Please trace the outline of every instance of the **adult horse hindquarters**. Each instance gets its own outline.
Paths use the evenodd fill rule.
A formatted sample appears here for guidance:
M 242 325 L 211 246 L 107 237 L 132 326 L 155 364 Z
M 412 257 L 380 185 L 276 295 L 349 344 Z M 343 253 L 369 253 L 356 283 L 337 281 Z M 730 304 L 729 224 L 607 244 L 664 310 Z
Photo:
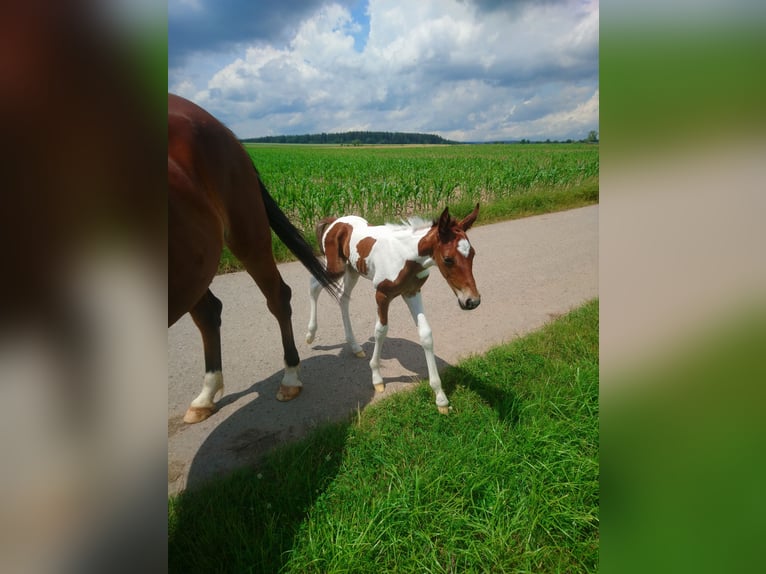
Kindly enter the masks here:
M 475 252 L 465 233 L 478 217 L 479 204 L 462 222 L 452 219 L 446 207 L 438 221 L 427 224 L 412 221 L 404 225 L 370 226 L 362 217 L 350 216 L 321 220 L 317 226 L 317 238 L 326 257 L 328 273 L 337 278 L 343 275 L 343 292 L 340 302 L 341 312 L 346 338 L 351 350 L 360 358 L 365 356 L 352 331 L 349 313 L 350 295 L 360 275 L 373 281 L 378 312 L 375 330 L 375 345 L 370 363 L 373 383 L 377 392 L 385 390 L 380 370 L 380 353 L 388 328 L 388 311 L 391 300 L 402 295 L 416 324 L 428 367 L 429 382 L 436 396 L 436 403 L 441 413 L 448 413 L 448 400 L 442 389 L 433 350 L 433 335 L 424 313 L 420 289 L 428 278 L 430 267 L 436 265 L 456 295 L 461 308 L 468 310 L 477 308 L 481 301 L 472 272 L 472 264 Z M 313 280 L 310 289 L 310 317 L 306 339 L 309 344 L 313 342 L 317 329 L 317 300 L 322 286 Z
M 277 400 L 290 400 L 300 393 L 301 383 L 298 377 L 299 358 L 294 341 L 291 320 L 290 289 L 281 278 L 272 255 L 270 227 L 304 265 L 319 284 L 334 292 L 334 283 L 301 234 L 288 220 L 268 193 L 250 157 L 232 133 L 210 114 L 188 100 L 168 94 L 168 326 L 172 325 L 188 311 L 202 334 L 205 362 L 205 375 L 202 392 L 191 404 L 184 418 L 189 423 L 198 422 L 210 416 L 215 409 L 214 398 L 223 391 L 220 333 L 222 303 L 210 291 L 209 286 L 216 272 L 224 243 L 243 264 L 266 298 L 268 308 L 278 321 L 284 350 L 285 372 L 277 396 Z

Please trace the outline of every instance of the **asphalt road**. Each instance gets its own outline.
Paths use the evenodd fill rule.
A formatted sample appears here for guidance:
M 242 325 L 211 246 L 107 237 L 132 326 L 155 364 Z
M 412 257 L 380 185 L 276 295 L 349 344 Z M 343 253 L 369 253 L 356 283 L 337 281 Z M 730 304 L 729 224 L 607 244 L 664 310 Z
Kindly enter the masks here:
M 321 422 L 340 419 L 396 391 L 411 388 L 416 380 L 427 377 L 427 367 L 414 324 L 403 301 L 395 301 L 390 308 L 388 337 L 382 351 L 381 371 L 387 386 L 385 393 L 375 396 L 367 359 L 355 358 L 345 345 L 339 308 L 327 293 L 319 296 L 317 337 L 311 347 L 304 342 L 309 309 L 308 273 L 298 262 L 279 265 L 283 278 L 292 287 L 293 326 L 301 359 L 302 395 L 287 404 L 275 400 L 282 370 L 282 351 L 276 321 L 267 310 L 263 296 L 246 272 L 217 276 L 210 287 L 223 304 L 222 346 L 225 390 L 218 412 L 204 422 L 187 426 L 181 420 L 191 400 L 200 392 L 204 370 L 201 337 L 188 314 L 168 330 L 168 494 L 192 487 L 215 475 L 255 462 L 274 446 L 301 436 Z M 461 311 L 453 293 L 435 268 L 422 291 L 426 314 L 433 331 L 435 352 L 439 369 L 530 332 L 598 295 L 598 205 L 473 228 L 468 235 L 475 249 L 474 274 L 483 302 L 473 311 Z M 375 316 L 372 284 L 361 278 L 352 296 L 351 319 L 357 339 L 370 357 Z

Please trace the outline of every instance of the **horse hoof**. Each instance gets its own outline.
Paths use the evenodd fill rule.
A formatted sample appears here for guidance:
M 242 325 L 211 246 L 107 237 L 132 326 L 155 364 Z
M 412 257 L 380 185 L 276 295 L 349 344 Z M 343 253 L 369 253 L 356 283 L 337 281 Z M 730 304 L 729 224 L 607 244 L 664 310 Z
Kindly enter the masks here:
M 447 415 L 449 414 L 449 406 L 438 406 L 438 410 L 440 414 Z
M 380 393 L 384 392 L 385 388 L 385 384 L 383 383 L 377 383 L 379 384 L 374 384 L 375 391 L 376 393 Z
M 362 350 L 361 350 L 354 353 L 357 358 L 365 358 L 366 356 L 365 352 Z
M 306 343 L 309 344 L 313 343 L 315 337 L 313 335 L 309 334 L 307 334 L 306 339 Z
M 213 407 L 189 407 L 183 418 L 184 422 L 189 424 L 193 424 L 198 423 L 210 417 L 214 413 L 216 409 Z
M 292 400 L 298 396 L 301 392 L 302 388 L 301 386 L 290 386 L 280 385 L 280 387 L 276 397 L 278 401 L 285 402 Z

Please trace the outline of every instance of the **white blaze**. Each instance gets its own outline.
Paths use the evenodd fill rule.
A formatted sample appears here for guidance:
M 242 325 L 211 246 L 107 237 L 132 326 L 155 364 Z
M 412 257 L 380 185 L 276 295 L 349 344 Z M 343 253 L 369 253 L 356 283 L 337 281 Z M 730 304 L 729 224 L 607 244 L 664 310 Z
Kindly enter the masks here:
M 468 257 L 470 253 L 471 246 L 468 240 L 464 238 L 459 241 L 457 247 L 458 252 L 464 257 Z

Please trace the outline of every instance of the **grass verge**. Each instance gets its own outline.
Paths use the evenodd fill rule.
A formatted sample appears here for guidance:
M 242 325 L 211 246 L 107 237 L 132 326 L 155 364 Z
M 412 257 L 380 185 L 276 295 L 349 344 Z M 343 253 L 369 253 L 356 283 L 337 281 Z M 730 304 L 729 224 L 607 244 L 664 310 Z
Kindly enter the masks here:
M 538 332 L 448 369 L 442 377 L 454 410 L 449 416 L 438 415 L 427 383 L 371 406 L 350 421 L 325 426 L 300 442 L 275 450 L 258 468 L 245 470 L 169 500 L 169 565 L 172 572 L 586 572 L 597 570 L 599 541 L 598 436 L 598 303 L 597 299 L 555 321 Z

